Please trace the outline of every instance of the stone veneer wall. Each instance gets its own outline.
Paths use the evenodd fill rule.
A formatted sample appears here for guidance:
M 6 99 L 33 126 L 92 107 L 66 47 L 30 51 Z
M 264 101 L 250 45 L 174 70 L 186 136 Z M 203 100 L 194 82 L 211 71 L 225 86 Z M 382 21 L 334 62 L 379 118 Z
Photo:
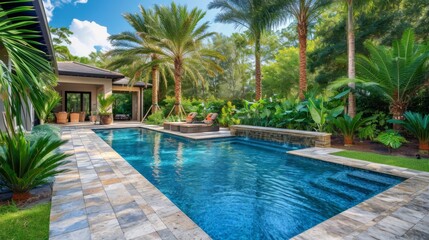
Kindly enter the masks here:
M 265 127 L 252 126 L 246 125 L 234 125 L 230 127 L 231 135 L 235 136 L 246 137 L 254 139 L 258 139 L 263 140 L 286 144 L 298 145 L 308 147 L 331 147 L 331 134 L 329 133 L 307 131 L 284 129 Z

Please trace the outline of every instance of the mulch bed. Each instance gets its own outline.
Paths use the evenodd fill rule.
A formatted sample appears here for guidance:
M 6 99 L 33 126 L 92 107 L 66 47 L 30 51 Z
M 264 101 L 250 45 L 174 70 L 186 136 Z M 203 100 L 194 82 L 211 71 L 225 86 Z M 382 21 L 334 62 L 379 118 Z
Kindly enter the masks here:
M 28 208 L 38 204 L 43 203 L 49 202 L 51 201 L 52 191 L 52 184 L 47 184 L 42 186 L 41 186 L 34 189 L 30 191 L 31 195 L 31 197 L 25 201 L 15 202 L 16 205 L 21 208 Z M 5 189 L 0 189 L 0 206 L 3 205 L 7 205 L 11 203 L 12 199 L 12 193 L 9 191 Z
M 361 141 L 355 138 L 355 142 L 353 146 L 344 146 L 343 142 L 343 138 L 340 136 L 332 136 L 331 144 L 333 148 L 338 148 L 346 150 L 352 150 L 366 152 L 370 152 L 387 155 L 399 156 L 412 157 L 417 158 L 417 155 L 420 155 L 421 158 L 429 158 L 429 152 L 420 152 L 418 148 L 418 141 L 414 139 L 408 140 L 409 142 L 404 144 L 398 149 L 393 149 L 391 154 L 388 150 L 384 145 L 380 144 L 382 143 L 374 142 L 369 140 Z

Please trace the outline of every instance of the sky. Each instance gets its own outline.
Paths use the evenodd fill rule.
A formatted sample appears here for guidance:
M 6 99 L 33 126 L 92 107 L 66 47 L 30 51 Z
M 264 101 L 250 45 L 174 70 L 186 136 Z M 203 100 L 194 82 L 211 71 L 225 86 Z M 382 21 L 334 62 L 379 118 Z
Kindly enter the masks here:
M 119 33 L 123 31 L 132 31 L 132 29 L 122 17 L 122 13 L 135 13 L 139 11 L 138 5 L 141 5 L 146 8 L 149 8 L 156 4 L 163 5 L 169 5 L 172 0 L 43 0 L 45 10 L 50 26 L 55 27 L 68 27 L 74 34 L 70 37 L 71 43 L 68 47 L 73 55 L 82 56 L 87 56 L 92 52 L 98 50 L 104 51 L 110 49 L 111 45 L 107 39 L 110 35 Z M 232 24 L 223 24 L 214 22 L 215 17 L 219 10 L 208 10 L 207 6 L 211 0 L 175 0 L 176 4 L 186 5 L 190 8 L 197 7 L 207 12 L 204 21 L 210 22 L 210 30 L 228 35 L 237 30 Z

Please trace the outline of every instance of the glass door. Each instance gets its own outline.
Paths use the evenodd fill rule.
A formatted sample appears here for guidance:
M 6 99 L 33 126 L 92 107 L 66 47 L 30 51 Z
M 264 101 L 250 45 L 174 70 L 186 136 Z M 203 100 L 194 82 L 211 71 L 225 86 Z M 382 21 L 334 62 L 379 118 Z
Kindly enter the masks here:
M 70 113 L 71 112 L 85 112 L 87 116 L 90 115 L 91 107 L 91 93 L 89 92 L 66 92 L 66 97 L 65 101 L 66 107 L 66 111 Z

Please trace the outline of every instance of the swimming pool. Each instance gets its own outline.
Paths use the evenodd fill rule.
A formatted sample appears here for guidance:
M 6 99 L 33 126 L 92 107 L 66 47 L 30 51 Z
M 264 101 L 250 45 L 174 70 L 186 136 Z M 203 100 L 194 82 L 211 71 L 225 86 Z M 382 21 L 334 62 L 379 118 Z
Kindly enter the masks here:
M 214 239 L 281 239 L 290 238 L 351 207 L 399 183 L 405 179 L 357 169 L 331 163 L 294 156 L 286 153 L 290 148 L 266 142 L 241 139 L 228 139 L 193 141 L 145 129 L 129 128 L 130 129 L 95 130 L 97 134 L 174 203 L 206 232 Z

